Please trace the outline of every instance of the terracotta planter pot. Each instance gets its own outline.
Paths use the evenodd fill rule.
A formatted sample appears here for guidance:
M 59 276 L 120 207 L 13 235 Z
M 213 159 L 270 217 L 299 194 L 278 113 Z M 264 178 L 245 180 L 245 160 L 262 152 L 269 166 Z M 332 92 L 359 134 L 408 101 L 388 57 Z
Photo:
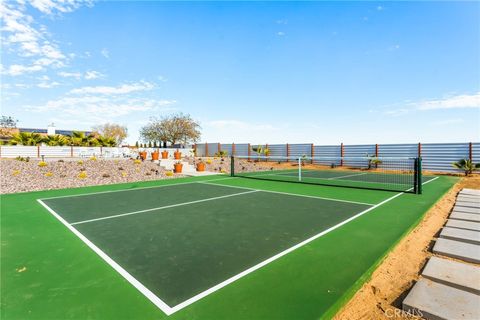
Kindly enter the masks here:
M 147 156 L 147 152 L 145 151 L 141 152 L 139 152 L 139 155 L 142 160 L 146 160 Z
M 176 173 L 180 173 L 182 172 L 183 164 L 179 163 L 175 163 L 174 166 L 174 172 Z
M 205 163 L 201 162 L 199 163 L 198 163 L 196 167 L 197 171 L 202 172 L 203 170 L 204 172 L 206 167 Z
M 168 159 L 168 151 L 163 151 L 161 152 L 162 158 L 163 159 Z
M 159 152 L 157 151 L 158 152 L 154 152 L 150 155 L 152 156 L 152 160 L 159 160 Z
M 175 152 L 174 153 L 174 159 L 176 160 L 180 160 L 181 158 L 181 152 L 177 151 Z

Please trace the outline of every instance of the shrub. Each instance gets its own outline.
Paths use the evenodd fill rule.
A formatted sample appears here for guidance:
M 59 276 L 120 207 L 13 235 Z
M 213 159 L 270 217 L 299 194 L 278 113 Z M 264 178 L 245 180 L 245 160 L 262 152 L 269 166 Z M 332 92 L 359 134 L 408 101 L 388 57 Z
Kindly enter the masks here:
M 101 176 L 104 178 L 108 178 L 111 176 L 109 174 L 105 173 Z
M 12 173 L 13 176 L 16 176 L 20 174 L 21 173 L 20 170 L 14 170 Z
M 51 172 L 47 172 L 46 174 L 45 172 L 45 177 L 52 177 L 53 175 L 53 173 Z
M 146 176 L 150 176 L 152 174 L 150 172 L 146 172 L 145 174 Z
M 138 159 L 134 160 L 134 163 L 137 164 L 137 165 L 142 163 L 142 161 Z
M 172 176 L 173 176 L 173 172 L 172 171 L 168 171 L 164 174 L 169 177 Z
M 23 161 L 21 162 L 26 161 L 26 158 L 19 156 L 18 155 L 15 159 L 15 160 L 19 161 Z
M 59 159 L 58 161 L 59 163 L 63 163 L 65 161 L 63 159 Z
M 125 169 L 122 167 L 118 167 L 119 172 L 120 171 L 123 171 Z
M 224 169 L 221 169 L 220 172 L 225 174 L 226 173 L 228 172 Z
M 90 159 L 88 160 L 95 161 L 98 159 L 94 156 L 93 156 L 89 158 Z
M 77 161 L 78 166 L 79 165 L 83 165 L 84 164 L 83 160 L 78 160 L 80 161 Z
M 87 174 L 86 171 L 82 171 L 78 174 L 78 178 L 80 179 L 84 179 L 87 178 Z
M 206 162 L 207 164 L 211 164 L 212 162 L 212 160 L 211 159 L 207 159 Z
M 43 161 L 40 161 L 38 164 L 39 167 L 46 167 L 47 166 L 47 162 Z
M 125 172 L 123 172 L 121 173 L 122 177 L 127 177 L 127 173 Z

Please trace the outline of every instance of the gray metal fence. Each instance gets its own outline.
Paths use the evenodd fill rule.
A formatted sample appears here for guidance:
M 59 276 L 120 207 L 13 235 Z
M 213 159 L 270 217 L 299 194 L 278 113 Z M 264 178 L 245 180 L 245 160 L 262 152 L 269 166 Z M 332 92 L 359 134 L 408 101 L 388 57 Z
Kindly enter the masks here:
M 460 172 L 452 166 L 452 163 L 462 159 L 471 159 L 475 163 L 480 163 L 480 142 L 472 143 L 434 143 L 400 144 L 335 145 L 291 144 L 265 144 L 264 147 L 269 149 L 271 157 L 292 157 L 311 156 L 315 157 L 314 163 L 329 165 L 333 163 L 329 158 L 336 158 L 336 165 L 342 164 L 352 166 L 358 166 L 363 165 L 362 160 L 348 159 L 354 157 L 364 157 L 368 156 L 387 157 L 422 157 L 424 170 L 436 172 Z M 208 143 L 208 144 L 196 144 L 196 155 L 201 157 L 208 156 L 212 156 L 220 150 L 224 150 L 230 155 L 234 154 L 238 156 L 253 156 L 252 147 L 256 147 L 259 145 L 241 144 L 230 144 Z M 341 163 L 340 157 L 345 157 L 345 163 Z

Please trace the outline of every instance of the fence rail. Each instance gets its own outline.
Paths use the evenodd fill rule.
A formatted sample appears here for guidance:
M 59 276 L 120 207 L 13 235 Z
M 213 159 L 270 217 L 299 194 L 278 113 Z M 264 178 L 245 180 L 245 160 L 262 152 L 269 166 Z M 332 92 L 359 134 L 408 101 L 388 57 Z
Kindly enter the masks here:
M 323 158 L 330 157 L 345 157 L 346 162 L 339 161 L 338 165 L 349 165 L 354 166 L 358 164 L 346 158 L 371 156 L 382 157 L 421 157 L 423 160 L 423 169 L 427 171 L 440 172 L 461 172 L 452 166 L 452 163 L 462 159 L 470 159 L 475 163 L 480 162 L 480 142 L 469 143 L 428 143 L 406 144 L 396 144 L 336 145 L 292 144 L 266 144 L 261 146 L 268 148 L 270 157 L 297 157 L 305 155 L 311 157 Z M 220 151 L 226 151 L 228 155 L 247 156 L 252 156 L 256 154 L 253 149 L 259 146 L 245 143 L 238 144 L 210 143 L 203 143 L 194 145 L 195 154 L 200 157 L 213 156 Z M 330 164 L 331 160 L 314 159 L 314 162 L 318 164 Z

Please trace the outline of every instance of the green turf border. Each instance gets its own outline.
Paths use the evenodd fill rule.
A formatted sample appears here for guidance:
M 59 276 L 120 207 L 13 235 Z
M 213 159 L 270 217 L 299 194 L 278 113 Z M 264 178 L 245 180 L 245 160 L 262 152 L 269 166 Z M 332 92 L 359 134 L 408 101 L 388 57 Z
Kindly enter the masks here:
M 425 217 L 428 212 L 449 192 L 453 189 L 458 182 L 453 184 L 449 189 L 442 193 L 436 201 L 430 205 L 426 211 L 407 229 L 405 231 L 388 249 L 383 256 L 382 256 L 368 269 L 359 278 L 345 293 L 342 297 L 325 312 L 324 317 L 326 319 L 332 319 L 353 297 L 364 284 L 371 280 L 373 274 L 380 265 L 384 262 L 387 257 L 399 244 L 399 243 L 415 229 Z

